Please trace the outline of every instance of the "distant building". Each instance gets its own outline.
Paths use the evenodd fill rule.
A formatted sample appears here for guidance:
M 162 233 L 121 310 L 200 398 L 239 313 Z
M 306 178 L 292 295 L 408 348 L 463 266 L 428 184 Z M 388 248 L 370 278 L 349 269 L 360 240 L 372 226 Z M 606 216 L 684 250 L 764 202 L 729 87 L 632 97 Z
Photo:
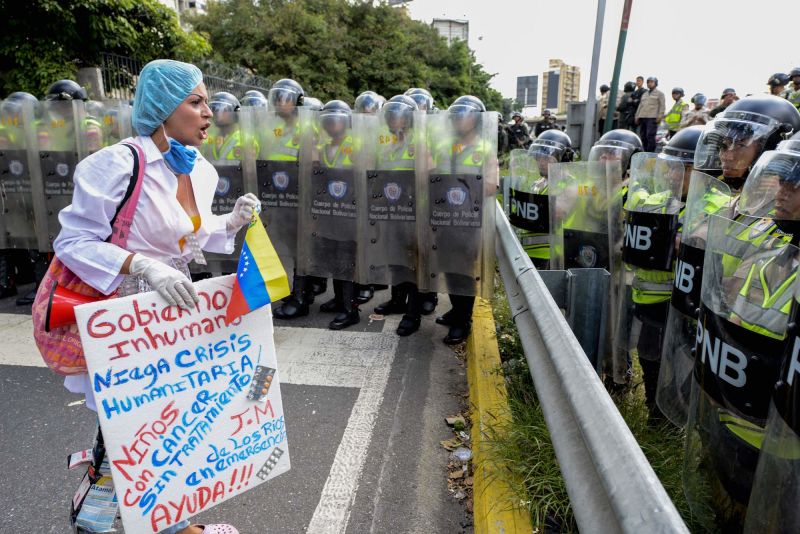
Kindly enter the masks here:
M 542 109 L 548 109 L 555 110 L 559 113 L 565 113 L 569 102 L 579 101 L 580 79 L 580 68 L 576 66 L 569 66 L 559 59 L 549 59 L 549 69 L 543 73 L 542 94 Z
M 182 15 L 187 14 L 195 15 L 198 14 L 207 14 L 207 10 L 208 0 L 158 0 L 161 4 L 176 12 L 180 22 Z
M 468 43 L 469 31 L 469 22 L 466 20 L 442 19 L 434 18 L 431 25 L 436 29 L 440 36 L 444 37 L 447 41 L 449 46 L 455 40 L 460 40 Z
M 516 101 L 522 104 L 523 107 L 534 107 L 538 105 L 538 85 L 539 75 L 533 75 L 531 76 L 525 76 L 517 77 L 517 84 Z

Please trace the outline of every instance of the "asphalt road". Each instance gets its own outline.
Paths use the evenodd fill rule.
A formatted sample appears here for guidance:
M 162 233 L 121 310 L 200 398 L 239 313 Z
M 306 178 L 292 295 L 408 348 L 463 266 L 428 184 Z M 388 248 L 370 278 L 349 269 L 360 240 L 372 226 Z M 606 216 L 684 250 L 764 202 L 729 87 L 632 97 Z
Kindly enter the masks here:
M 317 532 L 358 533 L 456 533 L 473 531 L 463 507 L 447 490 L 447 452 L 438 443 L 452 436 L 443 418 L 459 411 L 460 399 L 466 388 L 465 368 L 450 349 L 440 342 L 446 331 L 427 316 L 419 333 L 404 339 L 394 333 L 399 317 L 371 321 L 368 316 L 374 305 L 389 297 L 385 290 L 363 308 L 361 324 L 339 333 L 324 328 L 333 316 L 314 310 L 309 317 L 289 322 L 275 320 L 275 334 L 292 470 L 193 519 L 196 523 L 231 522 L 244 534 Z M 62 379 L 46 369 L 32 341 L 29 309 L 16 307 L 11 299 L 0 300 L 0 425 L 0 472 L 6 477 L 0 491 L 5 510 L 0 516 L 0 533 L 68 533 L 68 503 L 83 473 L 66 470 L 66 454 L 90 447 L 97 418 L 76 396 L 63 389 Z M 440 296 L 440 313 L 449 309 L 446 296 Z

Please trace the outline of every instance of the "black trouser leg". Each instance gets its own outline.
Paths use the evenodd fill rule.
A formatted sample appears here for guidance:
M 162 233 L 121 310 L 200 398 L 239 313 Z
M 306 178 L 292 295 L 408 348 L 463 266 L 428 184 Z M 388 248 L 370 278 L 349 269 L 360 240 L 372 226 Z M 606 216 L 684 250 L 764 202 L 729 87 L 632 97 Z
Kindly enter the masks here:
M 415 283 L 407 282 L 399 285 L 398 287 L 400 291 L 402 291 L 404 299 L 406 299 L 406 314 L 414 318 L 418 318 L 421 317 L 421 296 Z
M 452 304 L 451 317 L 451 324 L 459 326 L 466 326 L 470 324 L 475 298 L 474 296 L 467 296 L 450 294 L 449 296 Z
M 14 266 L 11 255 L 8 251 L 2 251 L 0 254 L 0 298 L 12 295 L 16 293 L 16 286 L 14 276 Z
M 357 284 L 351 281 L 339 280 L 333 280 L 334 290 L 334 294 L 337 301 L 342 303 L 347 311 L 353 311 L 358 310 L 358 304 L 356 300 Z

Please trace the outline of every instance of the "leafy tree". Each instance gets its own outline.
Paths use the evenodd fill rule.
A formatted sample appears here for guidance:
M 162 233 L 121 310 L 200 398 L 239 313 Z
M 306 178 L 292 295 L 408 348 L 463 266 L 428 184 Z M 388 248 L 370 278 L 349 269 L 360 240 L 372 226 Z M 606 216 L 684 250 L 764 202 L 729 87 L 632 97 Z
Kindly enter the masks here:
M 4 95 L 14 91 L 28 91 L 40 97 L 54 80 L 65 78 L 74 78 L 78 68 L 100 64 L 103 52 L 115 53 L 143 61 L 164 57 L 183 59 L 189 61 L 200 59 L 210 53 L 210 46 L 204 37 L 194 32 L 187 33 L 180 27 L 176 14 L 156 0 L 74 0 L 67 2 L 56 0 L 30 0 L 23 6 L 12 0 L 0 0 L 0 12 L 4 13 L 4 30 L 0 34 L 0 94 Z
M 209 14 L 191 19 L 196 30 L 209 36 L 216 61 L 242 65 L 259 75 L 273 79 L 288 77 L 296 79 L 309 94 L 321 99 L 341 98 L 352 103 L 356 95 L 365 90 L 373 90 L 388 97 L 404 92 L 409 87 L 418 86 L 430 89 L 439 107 L 445 107 L 461 94 L 472 94 L 482 99 L 489 109 L 502 109 L 501 94 L 488 86 L 492 76 L 483 69 L 466 43 L 456 42 L 451 46 L 429 25 L 411 19 L 403 9 L 393 8 L 382 2 L 352 2 L 345 0 L 231 0 L 209 4 Z

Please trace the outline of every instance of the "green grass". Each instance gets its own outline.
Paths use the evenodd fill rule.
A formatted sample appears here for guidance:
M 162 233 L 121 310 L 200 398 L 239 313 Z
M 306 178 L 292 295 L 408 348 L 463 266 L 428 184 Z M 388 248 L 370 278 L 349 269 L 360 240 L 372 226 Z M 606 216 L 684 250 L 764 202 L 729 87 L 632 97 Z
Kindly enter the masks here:
M 510 313 L 504 289 L 498 277 L 493 305 L 502 369 L 509 395 L 509 406 L 514 420 L 510 427 L 493 435 L 491 453 L 496 464 L 504 467 L 509 476 L 507 480 L 520 503 L 528 508 L 533 527 L 552 532 L 578 532 L 568 497 L 524 355 L 523 349 Z M 692 532 L 708 531 L 707 527 L 692 517 L 684 495 L 681 475 L 684 452 L 684 432 L 667 423 L 655 424 L 649 423 L 640 368 L 636 365 L 632 386 L 624 393 L 614 396 L 614 401 L 671 499 Z

